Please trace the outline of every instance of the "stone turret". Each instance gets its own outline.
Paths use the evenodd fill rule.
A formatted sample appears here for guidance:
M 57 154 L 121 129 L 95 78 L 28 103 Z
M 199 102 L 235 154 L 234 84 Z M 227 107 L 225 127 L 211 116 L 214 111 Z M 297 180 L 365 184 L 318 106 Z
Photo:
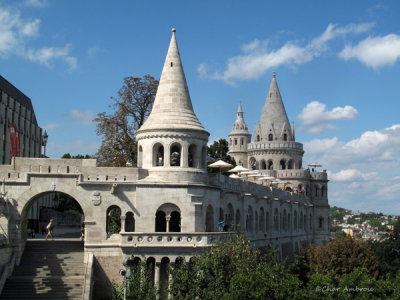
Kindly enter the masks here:
M 251 135 L 248 130 L 248 127 L 244 120 L 242 107 L 240 102 L 239 103 L 236 120 L 232 127 L 232 131 L 229 135 L 229 153 L 235 160 L 238 165 L 241 165 L 247 168 L 247 146 L 251 141 Z
M 292 127 L 289 122 L 286 112 L 276 80 L 276 75 L 274 71 L 266 101 L 264 106 L 259 124 L 255 128 L 255 141 L 294 141 L 294 126 Z
M 206 161 L 206 148 L 209 134 L 204 128 L 197 118 L 194 112 L 176 40 L 175 34 L 176 30 L 173 29 L 170 43 L 152 110 L 148 118 L 135 134 L 138 142 L 138 166 L 149 169 L 154 168 L 161 170 L 174 168 L 176 170 L 180 168 L 205 171 Z

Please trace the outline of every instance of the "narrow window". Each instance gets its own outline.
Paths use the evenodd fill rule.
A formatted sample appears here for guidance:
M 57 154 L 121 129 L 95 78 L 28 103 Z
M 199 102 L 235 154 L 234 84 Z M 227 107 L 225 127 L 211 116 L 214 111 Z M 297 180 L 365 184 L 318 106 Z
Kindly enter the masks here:
M 172 63 L 171 61 L 170 66 L 173 67 L 173 62 Z

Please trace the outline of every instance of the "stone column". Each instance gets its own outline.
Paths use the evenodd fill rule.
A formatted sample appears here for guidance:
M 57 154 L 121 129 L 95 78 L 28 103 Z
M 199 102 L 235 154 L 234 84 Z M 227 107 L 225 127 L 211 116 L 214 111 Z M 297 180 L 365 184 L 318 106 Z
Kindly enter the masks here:
M 169 224 L 171 217 L 169 214 L 167 217 L 166 215 L 166 232 L 169 232 Z
M 125 215 L 121 215 L 120 217 L 121 223 L 121 228 L 120 232 L 124 233 L 125 231 L 125 223 L 126 217 Z
M 170 146 L 166 145 L 168 146 L 164 147 L 164 167 L 170 167 Z
M 157 262 L 155 263 L 154 278 L 154 286 L 156 290 L 156 299 L 160 299 L 159 291 L 160 287 L 159 285 L 160 279 L 160 274 L 161 262 Z
M 182 145 L 181 152 L 181 167 L 186 168 L 188 168 L 188 155 L 189 155 L 188 151 L 188 147 L 187 143 L 183 143 Z

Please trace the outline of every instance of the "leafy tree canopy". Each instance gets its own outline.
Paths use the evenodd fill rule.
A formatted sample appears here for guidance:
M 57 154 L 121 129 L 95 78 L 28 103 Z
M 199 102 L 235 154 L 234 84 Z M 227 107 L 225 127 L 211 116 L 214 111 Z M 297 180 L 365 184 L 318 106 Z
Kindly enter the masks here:
M 123 84 L 118 92 L 116 97 L 111 97 L 112 104 L 108 107 L 113 111 L 109 114 L 103 112 L 99 113 L 94 120 L 97 127 L 97 134 L 102 137 L 102 142 L 97 154 L 99 165 L 104 166 L 126 166 L 127 162 L 136 165 L 137 161 L 137 145 L 135 139 L 135 133 L 144 122 L 150 113 L 153 105 L 159 81 L 148 74 L 141 78 L 137 77 L 128 77 L 124 78 Z

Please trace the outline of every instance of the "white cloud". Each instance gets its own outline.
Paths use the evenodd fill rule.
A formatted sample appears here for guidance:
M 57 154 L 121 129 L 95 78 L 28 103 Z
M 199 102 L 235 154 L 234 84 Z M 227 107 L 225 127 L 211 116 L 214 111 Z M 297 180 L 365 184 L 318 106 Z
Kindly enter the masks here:
M 62 48 L 50 47 L 45 47 L 35 50 L 31 49 L 26 52 L 26 55 L 28 59 L 34 62 L 38 62 L 48 67 L 52 66 L 55 60 L 61 59 L 68 65 L 70 70 L 73 70 L 77 68 L 77 59 L 69 55 L 70 51 L 71 45 L 69 44 Z
M 339 57 L 345 60 L 348 60 L 353 58 L 357 59 L 365 65 L 374 69 L 395 64 L 400 56 L 400 35 L 392 34 L 387 35 L 382 37 L 369 37 L 359 42 L 356 46 L 352 46 L 348 45 L 340 52 Z
M 358 34 L 369 30 L 375 24 L 369 23 L 364 23 L 360 24 L 353 24 L 343 27 L 338 27 L 330 23 L 325 31 L 319 36 L 315 38 L 305 46 L 300 46 L 295 42 L 290 41 L 285 43 L 280 49 L 268 49 L 268 40 L 262 41 L 256 39 L 247 44 L 240 46 L 244 54 L 232 57 L 228 59 L 226 70 L 222 72 L 216 72 L 213 74 L 207 74 L 204 63 L 200 64 L 198 71 L 201 76 L 207 76 L 214 79 L 219 79 L 231 84 L 235 81 L 240 80 L 251 80 L 259 77 L 268 70 L 283 65 L 295 66 L 303 64 L 310 61 L 325 52 L 328 47 L 327 42 L 335 38 L 349 34 Z
M 50 67 L 58 60 L 64 61 L 68 66 L 70 70 L 77 69 L 77 58 L 72 56 L 70 53 L 71 47 L 69 44 L 63 47 L 52 47 L 44 46 L 37 49 L 29 47 L 29 40 L 39 35 L 40 25 L 40 19 L 23 19 L 19 10 L 15 8 L 4 7 L 0 6 L 0 57 L 5 58 L 11 55 L 17 55 L 34 62 Z M 35 5 L 37 6 L 46 2 L 44 1 L 26 1 L 25 4 Z
M 73 122 L 84 125 L 91 125 L 93 124 L 93 120 L 95 117 L 95 113 L 89 110 L 84 111 L 76 110 L 71 110 L 68 114 L 69 117 Z
M 47 5 L 47 1 L 45 0 L 25 0 L 23 4 L 23 6 L 36 7 L 43 7 Z
M 339 138 L 335 137 L 330 139 L 329 138 L 325 139 L 315 139 L 309 142 L 306 142 L 304 145 L 305 152 L 308 154 L 313 154 L 324 153 L 329 150 L 336 146 L 338 142 L 338 139 Z
M 335 121 L 342 119 L 353 119 L 358 117 L 358 111 L 354 107 L 347 105 L 343 107 L 336 107 L 329 111 L 326 110 L 326 105 L 318 101 L 314 101 L 307 104 L 307 105 L 301 112 L 298 116 L 301 122 L 299 128 L 300 130 L 304 130 L 310 133 L 320 133 L 326 130 L 332 130 L 336 129 Z
M 372 179 L 378 174 L 375 172 L 364 173 L 356 169 L 346 169 L 340 171 L 336 173 L 330 172 L 328 172 L 329 178 L 334 181 L 350 181 L 367 180 Z

